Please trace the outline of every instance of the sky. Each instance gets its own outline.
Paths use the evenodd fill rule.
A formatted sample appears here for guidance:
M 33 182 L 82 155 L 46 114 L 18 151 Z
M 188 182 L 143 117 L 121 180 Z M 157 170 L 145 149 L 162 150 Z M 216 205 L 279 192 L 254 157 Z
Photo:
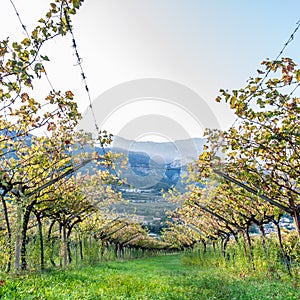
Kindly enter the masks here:
M 254 0 L 250 1 L 232 0 L 225 1 L 217 0 L 206 1 L 196 0 L 86 0 L 73 22 L 75 37 L 94 107 L 98 125 L 114 134 L 138 140 L 170 141 L 192 137 L 201 137 L 206 126 L 213 126 L 224 129 L 231 127 L 235 118 L 227 105 L 214 102 L 221 88 L 232 90 L 245 86 L 248 78 L 256 75 L 256 71 L 265 58 L 274 59 L 295 28 L 300 16 L 300 1 L 296 0 Z M 72 47 L 71 36 L 50 41 L 40 53 L 51 58 L 45 67 L 51 81 L 56 90 L 72 90 L 83 116 L 82 126 L 90 126 L 91 114 L 87 109 L 89 102 Z M 21 40 L 26 37 L 9 0 L 1 0 L 0 21 L 0 39 L 10 36 L 11 40 Z M 23 22 L 29 31 L 36 25 L 36 21 L 46 13 L 48 0 L 13 0 Z M 283 54 L 299 62 L 300 30 Z M 34 89 L 35 98 L 43 97 L 49 89 L 45 79 Z M 158 129 L 168 127 L 168 131 Z M 152 130 L 150 124 L 155 124 Z

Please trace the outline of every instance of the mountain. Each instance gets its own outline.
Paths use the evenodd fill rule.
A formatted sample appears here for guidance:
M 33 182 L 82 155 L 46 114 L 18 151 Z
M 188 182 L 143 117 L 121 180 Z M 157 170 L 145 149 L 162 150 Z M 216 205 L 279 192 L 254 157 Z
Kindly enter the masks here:
M 197 139 L 181 140 L 173 142 L 165 142 L 161 143 L 153 142 L 142 142 L 129 140 L 119 137 L 114 137 L 110 150 L 115 153 L 123 153 L 128 159 L 128 164 L 125 170 L 120 169 L 122 178 L 126 178 L 129 185 L 131 185 L 134 190 L 145 191 L 153 190 L 159 193 L 162 189 L 167 190 L 172 187 L 176 186 L 179 190 L 184 190 L 184 185 L 181 181 L 181 176 L 185 173 L 187 173 L 187 164 L 197 159 L 199 155 L 203 151 L 204 139 Z
M 163 190 L 167 190 L 174 187 L 184 192 L 185 185 L 182 181 L 182 175 L 187 174 L 187 165 L 197 159 L 202 152 L 205 139 L 196 139 L 180 140 L 172 142 L 162 142 L 164 143 L 137 141 L 129 140 L 115 136 L 110 146 L 104 149 L 99 147 L 95 149 L 100 154 L 103 154 L 103 151 L 109 151 L 124 154 L 116 163 L 117 171 L 121 178 L 126 180 L 127 184 L 121 187 L 116 187 L 116 189 L 126 190 L 130 190 L 146 192 L 152 191 L 158 194 Z M 82 152 L 91 152 L 96 151 L 87 145 L 73 152 L 74 156 Z M 95 163 L 90 163 L 80 170 L 80 172 L 93 172 L 93 168 L 98 168 Z M 125 169 L 121 167 L 124 157 L 128 159 L 128 163 Z
M 117 136 L 113 137 L 112 149 L 122 149 L 125 153 L 132 152 L 147 153 L 151 159 L 158 162 L 171 163 L 175 161 L 180 161 L 182 166 L 198 158 L 199 154 L 203 152 L 203 146 L 205 142 L 205 139 L 197 138 L 184 140 L 180 140 L 172 142 L 163 142 L 161 143 L 149 141 L 150 142 L 128 140 Z

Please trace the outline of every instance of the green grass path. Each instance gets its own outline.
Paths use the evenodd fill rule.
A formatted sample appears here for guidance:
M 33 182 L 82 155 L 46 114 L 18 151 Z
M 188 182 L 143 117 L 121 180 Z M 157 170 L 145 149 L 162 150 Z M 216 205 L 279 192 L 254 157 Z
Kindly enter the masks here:
M 265 280 L 254 278 L 229 275 L 216 268 L 204 269 L 194 266 L 182 265 L 179 254 L 158 257 L 135 260 L 103 263 L 95 267 L 84 267 L 72 270 L 56 271 L 39 275 L 31 275 L 18 279 L 6 279 L 5 284 L 0 286 L 0 299 L 96 299 L 213 299 L 240 299 L 244 300 L 251 299 L 263 300 L 268 299 L 300 299 L 300 291 L 294 288 L 288 283 L 279 281 Z

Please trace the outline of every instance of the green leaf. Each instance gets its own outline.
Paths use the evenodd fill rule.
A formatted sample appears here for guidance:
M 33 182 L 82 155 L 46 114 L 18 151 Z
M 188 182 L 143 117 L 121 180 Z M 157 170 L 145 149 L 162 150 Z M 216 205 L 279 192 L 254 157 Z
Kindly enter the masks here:
M 41 56 L 43 55 L 39 56 L 45 61 L 49 61 L 51 60 L 47 57 L 49 56 Z
M 79 0 L 73 0 L 73 4 L 74 8 L 79 9 L 80 5 L 81 5 L 81 1 Z

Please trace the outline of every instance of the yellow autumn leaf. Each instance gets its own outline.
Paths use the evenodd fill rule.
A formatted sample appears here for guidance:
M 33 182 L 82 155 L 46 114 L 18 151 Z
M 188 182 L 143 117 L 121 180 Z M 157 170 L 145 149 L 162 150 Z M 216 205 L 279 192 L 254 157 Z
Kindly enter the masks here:
M 300 81 L 300 69 L 298 70 L 296 70 L 295 73 L 295 77 L 298 82 Z
M 21 43 L 25 46 L 27 47 L 30 46 L 31 42 L 32 41 L 28 38 L 25 38 Z

